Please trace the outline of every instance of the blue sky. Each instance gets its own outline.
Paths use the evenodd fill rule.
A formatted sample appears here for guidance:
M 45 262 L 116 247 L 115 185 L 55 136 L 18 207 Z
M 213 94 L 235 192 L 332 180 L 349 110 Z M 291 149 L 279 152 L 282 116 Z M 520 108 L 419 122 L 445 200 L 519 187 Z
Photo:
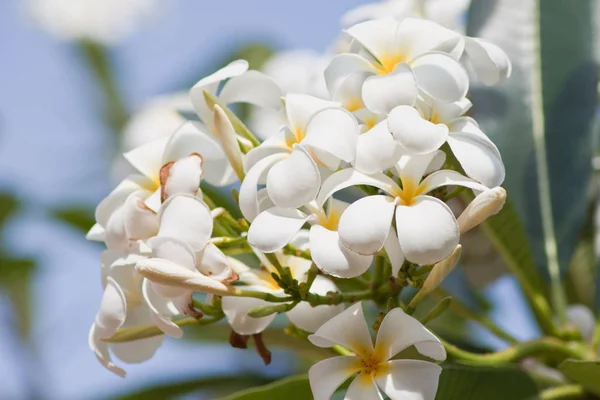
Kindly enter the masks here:
M 0 188 L 13 191 L 26 201 L 25 212 L 10 225 L 10 247 L 18 253 L 33 255 L 39 259 L 41 268 L 34 284 L 34 337 L 36 345 L 27 356 L 17 352 L 4 323 L 0 322 L 0 399 L 20 399 L 27 393 L 27 375 L 43 390 L 48 398 L 74 399 L 93 398 L 157 381 L 235 369 L 261 368 L 258 357 L 243 357 L 232 349 L 208 348 L 180 341 L 167 340 L 154 359 L 141 365 L 129 366 L 127 380 L 119 379 L 103 369 L 87 349 L 87 332 L 96 312 L 101 294 L 99 274 L 99 246 L 86 242 L 80 234 L 46 217 L 44 207 L 76 203 L 95 204 L 109 192 L 114 183 L 110 181 L 108 159 L 109 133 L 98 113 L 99 98 L 95 86 L 70 44 L 58 42 L 36 28 L 24 13 L 22 1 L 4 0 L 0 5 Z M 269 0 L 239 0 L 219 1 L 169 0 L 157 21 L 145 26 L 113 50 L 119 81 L 129 104 L 133 109 L 154 95 L 164 92 L 213 66 L 236 46 L 254 39 L 267 41 L 278 48 L 297 48 L 326 49 L 339 32 L 338 19 L 344 11 L 365 1 L 355 0 L 336 1 L 306 0 L 299 2 Z M 490 290 L 491 295 L 501 299 L 514 288 L 511 280 L 502 280 Z M 0 300 L 0 321 L 8 317 L 8 307 Z M 279 370 L 276 364 L 266 371 Z M 219 358 L 218 365 L 208 361 Z

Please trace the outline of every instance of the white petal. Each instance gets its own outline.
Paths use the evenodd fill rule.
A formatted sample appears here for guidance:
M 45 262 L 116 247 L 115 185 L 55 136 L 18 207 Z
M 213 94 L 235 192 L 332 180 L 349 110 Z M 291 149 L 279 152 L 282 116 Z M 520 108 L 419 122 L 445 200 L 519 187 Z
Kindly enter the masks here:
M 135 167 L 142 174 L 154 181 L 158 181 L 158 176 L 160 169 L 162 166 L 163 155 L 169 138 L 161 138 L 145 144 L 128 152 L 123 155 L 131 165 Z
M 291 241 L 307 220 L 308 216 L 298 210 L 275 207 L 264 211 L 256 217 L 252 223 L 248 232 L 248 243 L 262 251 L 268 253 L 273 252 L 282 248 Z
M 395 40 L 395 35 L 399 25 L 395 19 L 388 17 L 357 24 L 345 31 L 361 43 L 368 51 L 380 60 L 383 58 L 393 56 L 395 52 L 399 51 L 398 46 L 407 45 L 404 43 L 397 43 Z
M 161 205 L 162 189 L 160 186 L 144 200 L 145 205 L 152 211 L 154 212 L 158 212 Z
M 109 219 L 115 211 L 121 208 L 130 194 L 143 189 L 143 185 L 150 183 L 147 178 L 140 175 L 132 175 L 123 180 L 109 195 L 100 202 L 95 211 L 95 218 L 98 224 L 102 227 L 106 227 Z
M 218 97 L 226 104 L 241 102 L 248 103 L 261 107 L 277 109 L 282 108 L 283 104 L 281 100 L 283 92 L 274 80 L 270 77 L 258 71 L 250 70 L 238 76 L 231 78 L 223 87 Z
M 107 284 L 104 291 L 99 310 L 95 320 L 96 332 L 99 338 L 104 339 L 111 337 L 125 321 L 127 313 L 127 304 L 125 296 L 119 285 L 115 281 L 112 277 L 107 277 Z
M 446 357 L 446 353 L 444 347 L 438 339 L 423 325 L 418 320 L 407 314 L 400 308 L 395 308 L 385 316 L 380 326 L 376 341 L 376 351 L 382 352 L 385 356 L 387 360 L 392 358 L 399 353 L 410 346 L 415 345 L 416 349 L 423 355 L 437 361 L 443 361 Z
M 272 154 L 257 162 L 246 174 L 245 178 L 240 187 L 239 198 L 239 203 L 240 209 L 244 217 L 250 222 L 252 222 L 260 212 L 260 208 L 258 192 L 258 185 L 261 179 L 274 164 L 277 163 L 287 157 L 287 154 Z
M 463 66 L 457 60 L 446 54 L 440 53 L 428 53 L 417 58 L 411 64 L 418 86 L 436 99 L 446 102 L 452 102 L 459 101 L 465 97 L 469 88 L 469 79 L 468 74 Z
M 396 205 L 395 200 L 389 196 L 383 195 L 374 195 L 362 198 L 352 204 L 345 210 L 340 219 L 338 229 L 341 243 L 349 249 L 363 255 L 370 255 L 374 254 L 382 248 L 388 235 L 393 218 Z
M 379 391 L 379 390 L 371 375 L 360 373 L 352 382 L 349 387 L 344 399 L 347 400 L 385 400 Z
M 143 198 L 147 192 L 138 191 L 129 196 L 123 208 L 124 227 L 127 234 L 128 239 L 133 240 L 144 240 L 156 235 L 158 232 L 158 218 L 156 214 L 146 206 Z
M 306 135 L 301 145 L 322 150 L 346 162 L 352 162 L 355 154 L 357 140 L 359 133 L 359 127 L 356 118 L 349 112 L 343 109 L 337 108 L 331 108 L 315 113 L 308 123 L 306 130 Z
M 387 254 L 391 264 L 392 270 L 392 274 L 394 277 L 397 276 L 404 262 L 405 258 L 401 248 L 399 242 L 397 235 L 394 229 L 390 226 L 390 231 L 386 240 L 384 244 L 384 248 Z
M 488 188 L 464 176 L 458 172 L 451 170 L 440 170 L 428 175 L 421 183 L 422 187 L 424 187 L 426 192 L 428 192 L 443 186 L 463 186 L 478 191 L 483 191 L 488 189 Z
M 433 104 L 433 109 L 438 121 L 442 123 L 450 123 L 454 120 L 467 113 L 471 109 L 472 105 L 471 100 L 464 98 L 459 101 L 448 103 L 433 99 L 431 101 Z
M 350 278 L 362 275 L 369 267 L 373 258 L 372 256 L 364 256 L 354 252 L 343 246 L 340 241 L 338 232 L 329 230 L 319 225 L 313 225 L 310 230 L 310 249 L 313 260 L 319 269 L 330 275 L 343 278 Z
M 90 348 L 94 353 L 99 362 L 107 369 L 112 372 L 121 377 L 125 377 L 126 373 L 123 369 L 116 366 L 111 360 L 108 343 L 101 341 L 97 334 L 95 330 L 95 325 L 92 325 L 88 336 L 88 344 Z
M 390 373 L 376 378 L 377 383 L 391 400 L 435 400 L 440 375 L 442 371 L 441 367 L 433 363 L 419 360 L 396 360 L 389 362 Z
M 248 62 L 245 60 L 235 60 L 214 73 L 202 79 L 193 86 L 190 92 L 190 97 L 193 105 L 200 118 L 206 123 L 209 121 L 212 116 L 212 112 L 206 103 L 204 95 L 205 90 L 214 94 L 217 90 L 220 82 L 226 79 L 240 75 L 248 70 Z
M 285 98 L 285 106 L 289 127 L 293 131 L 297 129 L 303 131 L 306 129 L 308 122 L 315 113 L 324 109 L 339 106 L 339 104 L 312 96 L 303 94 L 288 94 Z
M 90 229 L 86 234 L 85 238 L 87 239 L 85 240 L 96 241 L 104 241 L 105 239 L 105 230 L 100 224 L 96 223 Z
M 464 48 L 464 41 L 461 35 L 434 22 L 426 19 L 410 18 L 406 18 L 401 22 L 396 34 L 395 40 L 399 43 L 408 43 L 406 56 L 409 61 L 428 52 L 437 51 L 449 54 L 456 58 L 460 57 Z
M 140 363 L 153 357 L 157 350 L 161 345 L 165 337 L 163 334 L 158 336 L 121 343 L 111 343 L 110 348 L 114 355 L 122 361 L 129 364 L 136 363 Z M 146 307 L 141 306 L 129 311 L 127 320 L 123 327 L 131 327 L 135 326 L 153 324 L 150 310 Z
M 307 338 L 314 344 L 319 347 L 330 347 L 336 344 L 341 345 L 350 349 L 358 355 L 361 355 L 370 352 L 374 349 L 370 333 L 363 312 L 361 302 L 353 305 L 344 311 L 323 324 L 316 332 Z
M 143 276 L 157 284 L 168 286 L 172 286 L 177 289 L 210 293 L 218 295 L 226 295 L 232 293 L 233 288 L 221 282 L 203 275 L 197 271 L 190 271 L 189 269 L 167 260 L 155 258 L 151 258 L 140 262 L 136 265 L 136 270 Z
M 356 157 L 353 164 L 356 169 L 366 174 L 370 174 L 379 173 L 392 167 L 398 160 L 400 156 L 396 143 L 388 129 L 386 121 L 381 121 L 368 131 L 360 135 L 357 142 Z
M 332 305 L 321 305 L 313 308 L 308 302 L 302 302 L 286 313 L 287 316 L 292 323 L 301 329 L 308 332 L 314 332 L 319 329 L 321 325 L 337 315 L 344 310 L 344 304 Z M 334 283 L 325 277 L 317 276 L 314 281 L 310 289 L 310 293 L 315 293 L 321 295 L 325 295 L 329 292 L 337 292 L 338 289 Z
M 401 105 L 407 105 L 412 106 L 416 103 L 418 92 L 417 84 L 421 85 L 416 74 L 407 63 L 400 63 L 395 68 L 393 72 L 385 75 L 373 75 L 367 78 L 363 84 L 362 91 L 363 101 L 367 108 L 374 112 L 382 114 L 387 114 L 395 107 Z
M 302 146 L 296 145 L 290 156 L 275 164 L 269 171 L 267 177 L 267 189 L 269 196 L 275 205 L 284 208 L 297 208 L 315 199 L 321 185 L 320 174 L 316 164 L 308 153 Z
M 360 366 L 360 359 L 353 356 L 339 356 L 326 359 L 318 362 L 311 367 L 308 374 L 312 393 L 315 400 L 329 400 L 339 386 L 347 380 L 351 376 L 359 370 Z
M 203 249 L 209 241 L 213 227 L 213 219 L 209 208 L 204 202 L 196 197 L 185 195 L 176 195 L 168 199 L 161 207 L 159 215 L 160 221 L 160 227 L 159 236 L 163 236 L 177 238 L 190 245 L 194 251 L 199 251 Z
M 241 335 L 250 335 L 257 334 L 266 329 L 276 316 L 275 314 L 259 318 L 254 318 L 247 315 L 248 311 L 253 308 L 273 304 L 260 299 L 245 297 L 240 297 L 224 296 L 222 299 L 222 308 L 232 329 L 237 333 Z
M 359 73 L 375 73 L 376 71 L 375 67 L 365 58 L 357 54 L 339 54 L 334 56 L 325 70 L 324 75 L 329 92 L 333 97 L 350 76 Z M 340 101 L 339 97 L 334 97 L 335 100 Z
M 127 250 L 129 246 L 129 242 L 125 228 L 125 211 L 123 207 L 121 207 L 112 214 L 108 221 L 106 228 L 105 242 L 109 250 Z
M 452 212 L 447 205 L 440 200 L 430 196 L 418 196 L 413 204 L 409 206 L 399 205 L 396 209 L 396 226 L 399 242 L 406 259 L 414 263 L 421 265 L 433 264 L 449 256 L 457 246 L 459 239 L 458 225 Z
M 142 286 L 142 292 L 144 300 L 151 313 L 152 320 L 161 331 L 170 336 L 177 338 L 183 337 L 183 333 L 182 329 L 171 321 L 172 312 L 168 305 L 169 300 L 157 294 L 153 289 L 152 282 L 147 279 L 145 279 Z
M 287 129 L 286 127 L 281 127 L 280 131 L 276 134 L 268 138 L 262 143 L 259 146 L 252 149 L 244 156 L 244 171 L 248 172 L 256 163 L 272 154 L 283 153 L 289 153 L 290 149 L 286 142 L 286 133 L 283 131 Z
M 438 159 L 438 155 L 443 152 L 438 150 L 434 152 L 425 154 L 417 154 L 403 155 L 397 163 L 396 168 L 399 175 L 405 183 L 411 181 L 415 186 L 420 183 L 423 176 L 424 176 L 430 165 Z
M 164 201 L 169 197 L 179 194 L 188 194 L 194 196 L 198 193 L 202 174 L 203 172 L 202 166 L 203 160 L 201 156 L 197 154 L 192 154 L 173 163 L 166 164 L 161 170 L 160 176 L 162 192 L 161 195 L 161 200 Z
M 344 108 L 351 112 L 361 109 L 365 107 L 362 97 L 362 88 L 364 81 L 373 73 L 369 71 L 363 71 L 359 72 L 356 72 L 349 75 L 342 81 L 336 91 L 332 96 L 333 99 L 341 104 L 343 108 Z
M 190 245 L 183 241 L 174 237 L 164 236 L 157 236 L 148 240 L 148 244 L 152 249 L 152 257 L 170 261 L 186 268 L 191 271 L 194 269 L 196 261 L 195 252 Z
M 505 175 L 505 168 L 501 157 L 494 144 L 488 139 L 484 139 L 474 134 L 468 133 L 451 133 L 448 138 L 448 143 L 453 153 L 463 168 L 467 175 L 488 187 L 492 187 L 499 186 L 504 181 Z
M 500 47 L 483 39 L 467 37 L 465 40 L 465 50 L 474 69 L 479 79 L 487 85 L 491 86 L 502 82 L 511 75 L 512 67 L 509 57 Z
M 317 201 L 318 204 L 321 208 L 327 200 L 336 192 L 352 186 L 361 185 L 367 185 L 376 187 L 388 193 L 393 193 L 399 191 L 400 189 L 396 183 L 390 178 L 383 174 L 375 174 L 367 175 L 352 168 L 348 168 L 335 173 L 325 180 L 320 191 Z
M 166 146 L 163 158 L 163 163 L 179 160 L 192 154 L 200 154 L 203 161 L 203 178 L 210 184 L 217 186 L 226 186 L 234 183 L 237 179 L 222 148 L 206 126 L 199 122 L 195 121 L 189 121 L 180 127 L 171 137 Z M 214 118 L 210 113 L 210 122 Z
M 421 154 L 430 153 L 440 148 L 446 141 L 448 134 L 448 127 L 444 124 L 435 124 L 428 121 L 423 118 L 416 108 L 408 106 L 398 106 L 391 111 L 388 117 L 388 128 L 400 145 L 410 153 Z
M 197 254 L 196 266 L 199 272 L 208 277 L 223 282 L 228 282 L 235 279 L 235 274 L 229 262 L 227 257 L 216 245 L 209 243 L 202 252 Z

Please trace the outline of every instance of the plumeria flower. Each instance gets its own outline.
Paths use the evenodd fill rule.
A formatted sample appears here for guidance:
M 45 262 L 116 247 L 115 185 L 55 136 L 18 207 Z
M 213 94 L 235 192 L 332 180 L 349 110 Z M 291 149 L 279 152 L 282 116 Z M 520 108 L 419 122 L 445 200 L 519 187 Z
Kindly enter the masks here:
M 365 4 L 357 7 L 347 12 L 342 16 L 341 25 L 347 27 L 363 21 L 372 20 L 390 16 L 399 21 L 408 17 L 418 17 L 433 21 L 447 28 L 461 32 L 465 30 L 465 15 L 471 0 L 387 0 Z
M 315 199 L 321 184 L 321 172 L 319 167 L 331 170 L 337 169 L 342 161 L 351 163 L 354 158 L 359 128 L 355 117 L 336 103 L 323 100 L 311 96 L 298 94 L 288 94 L 285 99 L 285 107 L 287 118 L 287 124 L 280 133 L 268 139 L 258 147 L 251 150 L 246 156 L 244 162 L 247 173 L 240 189 L 239 202 L 242 213 L 251 222 L 260 211 L 258 184 L 266 181 L 266 187 L 270 200 L 280 208 L 296 208 Z
M 230 296 L 223 296 L 222 301 L 222 308 L 232 329 L 239 335 L 255 335 L 265 330 L 275 318 L 275 314 L 264 317 L 256 318 L 251 317 L 247 314 L 252 308 L 274 304 L 257 298 Z M 261 261 L 262 269 L 252 269 L 239 261 L 230 258 L 230 263 L 239 277 L 239 283 L 244 284 L 243 288 L 249 290 L 270 293 L 284 298 L 285 294 L 270 274 L 276 271 L 275 267 L 261 254 L 257 253 Z M 313 308 L 307 302 L 302 302 L 286 313 L 289 320 L 299 328 L 309 332 L 314 332 L 326 321 L 343 311 L 344 305 L 321 305 Z M 311 261 L 298 257 L 285 255 L 279 251 L 276 255 L 281 264 L 290 268 L 293 277 L 300 282 L 306 281 L 306 275 L 311 265 Z M 321 295 L 325 295 L 329 292 L 335 292 L 339 291 L 334 283 L 325 277 L 317 276 L 310 288 L 310 292 Z M 300 248 L 308 248 L 307 231 L 302 231 L 292 241 Z
M 454 103 L 444 103 L 427 96 L 420 98 L 415 107 L 407 106 L 398 106 L 391 111 L 388 117 L 388 126 L 394 137 L 407 152 L 414 154 L 423 154 L 430 153 L 438 149 L 447 142 L 456 158 L 463 168 L 466 175 L 488 187 L 495 187 L 500 185 L 505 177 L 505 170 L 501 155 L 494 143 L 482 132 L 475 120 L 463 115 L 471 108 L 472 103 L 466 98 Z
M 428 361 L 409 359 L 393 359 L 397 354 L 411 346 L 415 347 L 420 354 L 435 361 L 443 361 L 446 357 L 445 349 L 439 340 L 417 320 L 406 314 L 399 308 L 392 309 L 381 322 L 374 345 L 364 316 L 361 303 L 357 303 L 321 326 L 309 339 L 315 345 L 321 347 L 343 346 L 354 352 L 356 356 L 338 356 L 321 361 L 312 366 L 309 372 L 310 385 L 315 400 L 328 400 L 342 383 L 352 376 L 356 376 L 350 385 L 346 394 L 345 399 L 377 400 L 382 399 L 381 390 L 392 400 L 434 400 L 437 390 L 438 382 L 442 369 L 437 364 Z
M 281 88 L 283 95 L 290 93 L 306 94 L 323 99 L 329 99 L 323 73 L 331 57 L 309 50 L 291 50 L 276 53 L 267 60 L 261 69 L 263 73 L 272 78 Z M 286 123 L 284 110 L 265 107 L 252 107 L 248 125 L 259 138 L 265 139 L 277 133 L 280 127 Z
M 155 178 L 151 180 L 148 176 L 132 175 L 120 183 L 97 207 L 95 213 L 96 224 L 91 228 L 86 237 L 90 240 L 105 241 L 109 249 L 118 250 L 126 250 L 131 240 L 147 239 L 155 235 L 158 231 L 158 221 L 155 210 L 159 208 L 161 199 L 168 195 L 183 192 L 201 195 L 199 191 L 199 185 L 202 174 L 202 158 L 196 154 L 183 157 L 172 155 L 177 161 L 164 164 L 159 167 Z M 161 181 L 165 183 L 168 178 L 170 183 L 161 186 Z M 187 150 L 179 148 L 182 153 Z
M 428 171 L 438 169 L 443 164 L 444 154 L 440 151 L 424 155 L 403 155 L 395 167 L 402 186 L 384 174 L 367 175 L 352 169 L 342 170 L 332 175 L 323 185 L 318 201 L 322 202 L 334 193 L 348 187 L 358 185 L 369 185 L 381 189 L 385 194 L 368 196 L 360 199 L 349 206 L 340 217 L 338 228 L 340 239 L 343 245 L 360 254 L 367 255 L 377 253 L 388 240 L 389 247 L 388 252 L 393 251 L 395 259 L 405 256 L 407 260 L 420 265 L 433 264 L 449 256 L 457 246 L 459 239 L 459 228 L 455 217 L 449 207 L 442 201 L 426 193 L 443 186 L 462 186 L 479 191 L 486 191 L 486 187 L 454 171 L 446 170 L 435 171 L 423 179 Z M 395 231 L 389 229 L 395 219 Z
M 457 101 L 465 97 L 469 86 L 469 77 L 463 66 L 457 60 L 464 51 L 464 40 L 462 36 L 430 21 L 411 18 L 407 18 L 399 22 L 390 17 L 361 23 L 349 28 L 346 32 L 354 38 L 353 48 L 355 53 L 340 54 L 334 57 L 325 72 L 325 76 L 329 91 L 334 97 L 343 82 L 351 76 L 360 74 L 362 81 L 362 102 L 373 112 L 386 114 L 397 105 L 415 105 L 419 90 L 423 90 L 437 99 L 448 102 Z
M 142 297 L 142 278 L 135 270 L 136 263 L 150 256 L 150 252 L 143 242 L 139 242 L 127 252 L 122 251 L 106 250 L 102 253 L 102 280 L 104 291 L 99 311 L 89 333 L 89 346 L 103 366 L 112 372 L 120 376 L 125 376 L 125 371 L 113 363 L 111 359 L 111 351 L 118 358 L 127 363 L 138 363 L 151 358 L 164 339 L 164 335 L 123 343 L 106 343 L 101 339 L 107 339 L 114 335 L 118 329 L 138 325 L 153 324 L 150 312 L 143 302 Z
M 106 0 L 102 1 L 90 0 L 28 0 L 29 11 L 39 25 L 51 34 L 62 40 L 89 40 L 110 45 L 118 42 L 130 34 L 140 22 L 151 17 L 155 12 L 159 2 L 155 0 Z
M 292 241 L 306 222 L 312 225 L 310 229 L 309 240 L 311 256 L 317 267 L 326 273 L 337 277 L 350 278 L 361 275 L 367 270 L 372 262 L 373 257 L 369 255 L 365 256 L 354 252 L 341 244 L 337 230 L 339 218 L 349 204 L 329 197 L 327 210 L 313 201 L 298 209 L 286 209 L 275 207 L 270 208 L 264 211 L 252 222 L 248 234 L 248 242 L 261 251 L 270 253 L 279 250 Z

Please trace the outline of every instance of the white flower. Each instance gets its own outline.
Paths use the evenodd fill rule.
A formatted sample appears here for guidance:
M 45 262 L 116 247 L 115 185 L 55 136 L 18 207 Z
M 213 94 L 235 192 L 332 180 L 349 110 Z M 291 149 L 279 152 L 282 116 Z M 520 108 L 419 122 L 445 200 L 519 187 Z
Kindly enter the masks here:
M 266 174 L 266 187 L 269 199 L 276 205 L 283 208 L 296 208 L 315 199 L 321 184 L 320 166 L 330 170 L 338 169 L 341 161 L 352 162 L 356 151 L 356 142 L 359 132 L 358 123 L 352 114 L 339 107 L 337 103 L 322 100 L 311 96 L 298 94 L 288 94 L 285 99 L 287 122 L 279 134 L 269 138 L 258 147 L 251 150 L 245 157 L 244 164 L 247 173 L 240 189 L 239 202 L 242 213 L 251 222 L 260 211 L 258 184 L 263 182 Z
M 375 345 L 373 345 L 371 335 L 363 314 L 361 302 L 354 305 L 321 326 L 309 339 L 314 344 L 320 347 L 330 347 L 337 344 L 345 347 L 354 352 L 356 356 L 340 356 L 327 359 L 314 364 L 309 371 L 310 384 L 315 400 L 328 400 L 342 383 L 356 374 L 346 394 L 345 399 L 376 400 L 382 399 L 381 390 L 392 400 L 433 400 L 437 391 L 439 377 L 442 370 L 436 363 L 426 361 L 407 359 L 393 359 L 399 352 L 413 345 L 419 353 L 435 361 L 443 361 L 446 357 L 445 349 L 438 339 L 418 321 L 398 308 L 393 309 L 386 315 L 379 328 Z
M 461 35 L 429 21 L 411 18 L 398 22 L 392 18 L 384 18 L 357 24 L 346 31 L 355 39 L 351 48 L 353 53 L 340 54 L 334 57 L 324 73 L 329 91 L 334 99 L 337 92 L 344 81 L 360 74 L 362 81 L 362 102 L 373 112 L 386 114 L 397 105 L 415 105 L 419 90 L 423 90 L 437 99 L 448 102 L 457 101 L 465 97 L 469 86 L 469 77 L 463 66 L 457 60 L 464 51 L 464 40 Z
M 247 314 L 252 308 L 274 304 L 263 300 L 249 297 L 226 296 L 222 297 L 222 308 L 232 329 L 240 335 L 255 335 L 266 329 L 275 318 L 275 314 L 264 317 L 256 318 L 251 317 Z M 230 263 L 238 275 L 240 283 L 245 284 L 242 289 L 269 293 L 283 298 L 285 294 L 270 274 L 277 271 L 265 257 L 258 253 L 263 269 L 258 270 L 250 268 L 238 260 L 230 259 Z M 286 313 L 289 320 L 299 328 L 309 332 L 314 332 L 325 322 L 341 312 L 344 308 L 343 304 L 335 305 L 321 305 L 313 308 L 307 302 L 302 302 Z M 293 277 L 300 282 L 306 281 L 306 276 L 312 261 L 293 256 L 287 256 L 279 252 L 275 254 L 282 265 L 290 268 Z M 317 276 L 310 289 L 311 293 L 325 295 L 329 292 L 335 292 L 339 291 L 334 283 L 325 277 Z M 300 248 L 307 248 L 307 231 L 301 231 L 292 241 Z
M 457 102 L 449 103 L 441 102 L 427 96 L 419 97 L 415 107 L 401 105 L 393 109 L 388 116 L 388 128 L 400 145 L 408 152 L 414 154 L 423 154 L 430 153 L 438 149 L 446 142 L 465 171 L 466 175 L 488 187 L 495 187 L 500 185 L 505 177 L 505 170 L 501 155 L 494 143 L 481 131 L 476 121 L 472 118 L 463 116 L 471 107 L 472 103 L 465 98 Z
M 120 328 L 125 328 L 130 326 L 151 324 L 152 320 L 149 309 L 143 303 L 141 290 L 142 278 L 134 269 L 136 263 L 150 255 L 143 243 L 139 243 L 128 252 L 107 250 L 102 253 L 102 279 L 104 291 L 99 311 L 89 333 L 89 346 L 103 366 L 118 375 L 125 376 L 125 371 L 114 364 L 111 359 L 110 352 L 126 363 L 138 363 L 151 358 L 164 339 L 164 335 L 123 343 L 106 343 L 101 340 L 109 338 Z
M 105 44 L 114 44 L 121 40 L 132 32 L 141 20 L 148 19 L 156 10 L 158 4 L 156 0 L 59 0 L 28 0 L 29 12 L 40 26 L 53 35 L 63 40 L 90 40 Z
M 361 5 L 345 13 L 342 17 L 341 22 L 342 26 L 346 27 L 363 21 L 377 19 L 390 16 L 399 21 L 407 17 L 419 17 L 433 21 L 447 28 L 460 32 L 464 31 L 467 8 L 472 0 L 387 0 Z
M 450 185 L 464 186 L 475 190 L 484 191 L 486 187 L 463 176 L 457 172 L 449 170 L 437 171 L 422 179 L 428 171 L 439 169 L 444 160 L 443 153 L 440 151 L 424 155 L 404 155 L 396 165 L 396 170 L 402 184 L 402 188 L 391 178 L 383 174 L 367 175 L 352 169 L 342 170 L 332 175 L 323 185 L 317 202 L 322 202 L 334 193 L 345 188 L 359 184 L 374 186 L 384 191 L 385 195 L 373 195 L 362 198 L 350 205 L 344 212 L 340 218 L 338 229 L 342 244 L 357 253 L 366 255 L 376 253 L 387 243 L 386 251 L 396 255 L 390 259 L 400 260 L 403 254 L 407 260 L 422 265 L 433 264 L 449 256 L 457 246 L 459 239 L 459 228 L 453 213 L 445 203 L 427 193 L 437 188 Z M 394 218 L 396 223 L 396 231 L 390 229 Z
M 291 50 L 276 53 L 268 59 L 261 69 L 263 73 L 272 78 L 281 88 L 283 95 L 290 93 L 306 94 L 324 99 L 329 97 L 323 74 L 330 58 L 311 50 Z M 263 140 L 277 133 L 281 125 L 285 125 L 285 114 L 278 110 L 262 107 L 253 107 L 250 115 L 248 124 L 255 134 Z
M 327 210 L 313 202 L 309 203 L 302 207 L 302 210 L 273 207 L 264 211 L 252 222 L 248 234 L 248 242 L 260 250 L 266 252 L 273 252 L 279 250 L 292 241 L 305 223 L 311 224 L 309 239 L 311 256 L 317 267 L 328 274 L 338 277 L 349 278 L 361 275 L 368 269 L 373 259 L 371 255 L 365 256 L 354 252 L 343 246 L 340 242 L 337 230 L 340 216 L 348 204 L 344 202 L 329 198 Z

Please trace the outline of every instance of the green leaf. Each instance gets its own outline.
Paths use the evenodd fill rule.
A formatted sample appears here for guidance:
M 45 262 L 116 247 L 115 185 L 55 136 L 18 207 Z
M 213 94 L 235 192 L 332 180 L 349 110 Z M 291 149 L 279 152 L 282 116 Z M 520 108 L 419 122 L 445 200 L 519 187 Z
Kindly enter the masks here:
M 17 211 L 19 207 L 19 201 L 16 197 L 11 194 L 7 193 L 0 193 L 0 226 L 2 226 L 6 223 L 7 219 Z
M 55 218 L 68 224 L 78 230 L 85 233 L 95 224 L 94 209 L 84 205 L 73 205 L 52 210 L 51 213 Z
M 600 379 L 598 379 L 600 375 L 600 361 L 581 361 L 570 359 L 568 359 L 560 364 L 559 369 L 565 376 L 575 382 L 580 384 L 588 391 L 600 397 Z
M 475 367 L 448 365 L 444 365 L 442 374 L 440 378 L 436 400 L 508 400 L 526 400 L 535 398 L 538 392 L 538 388 L 531 378 L 524 372 L 515 367 Z
M 12 306 L 17 331 L 21 337 L 26 338 L 29 334 L 31 326 L 31 279 L 37 268 L 36 260 L 23 258 L 21 259 L 11 258 L 0 253 L 0 288 L 7 296 Z
M 221 399 L 222 400 L 257 400 L 274 399 L 297 400 L 304 400 L 312 398 L 312 393 L 310 389 L 309 380 L 306 374 L 297 375 L 277 381 L 267 385 L 243 391 Z
M 114 400 L 134 400 L 138 399 L 151 400 L 163 400 L 175 398 L 179 398 L 183 395 L 188 394 L 200 390 L 210 393 L 211 397 L 220 396 L 260 384 L 268 383 L 270 380 L 258 375 L 249 375 L 243 376 L 230 376 L 202 377 L 178 382 L 154 385 L 137 391 L 120 396 L 111 398 Z
M 474 1 L 469 12 L 468 34 L 491 40 L 507 52 L 513 63 L 513 76 L 506 82 L 494 88 L 473 88 L 471 95 L 474 105 L 473 115 L 501 151 L 507 171 L 505 187 L 527 231 L 536 265 L 544 272 L 549 265 L 557 289 L 558 266 L 564 272 L 572 255 L 586 212 L 586 195 L 591 177 L 593 124 L 596 104 L 597 69 L 594 62 L 593 47 L 593 0 L 566 2 L 562 0 L 528 0 L 517 3 L 506 0 Z

